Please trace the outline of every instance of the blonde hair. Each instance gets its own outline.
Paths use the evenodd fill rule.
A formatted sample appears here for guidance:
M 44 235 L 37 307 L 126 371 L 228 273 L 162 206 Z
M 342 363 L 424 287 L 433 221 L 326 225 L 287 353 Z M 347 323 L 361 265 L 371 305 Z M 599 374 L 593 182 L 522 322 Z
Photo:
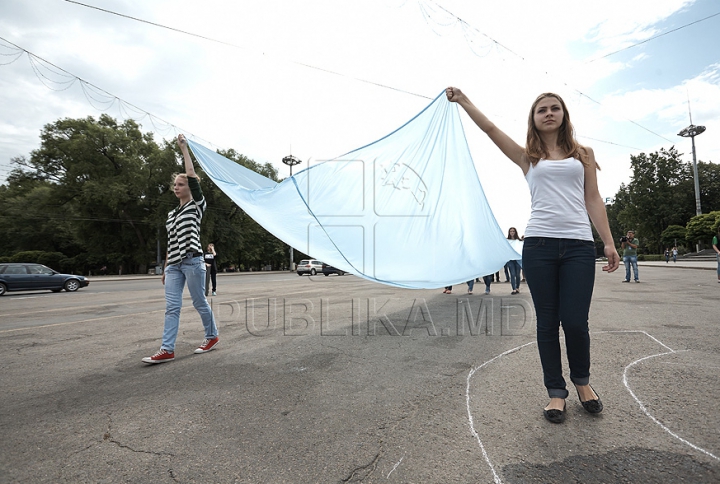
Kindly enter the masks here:
M 178 178 L 184 178 L 187 183 L 188 177 L 189 176 L 185 173 L 175 173 L 172 178 L 173 182 Z M 196 174 L 194 178 L 196 178 L 199 183 L 200 181 L 200 177 Z
M 588 166 L 589 162 L 586 149 L 575 140 L 575 133 L 574 128 L 570 120 L 570 116 L 566 106 L 563 100 L 559 95 L 547 92 L 539 95 L 532 105 L 528 118 L 528 127 L 526 145 L 525 150 L 529 160 L 535 166 L 540 159 L 548 158 L 549 154 L 544 142 L 540 136 L 534 121 L 535 109 L 541 100 L 551 97 L 555 98 L 560 102 L 564 114 L 562 123 L 559 129 L 557 144 L 569 156 L 578 159 L 584 166 Z

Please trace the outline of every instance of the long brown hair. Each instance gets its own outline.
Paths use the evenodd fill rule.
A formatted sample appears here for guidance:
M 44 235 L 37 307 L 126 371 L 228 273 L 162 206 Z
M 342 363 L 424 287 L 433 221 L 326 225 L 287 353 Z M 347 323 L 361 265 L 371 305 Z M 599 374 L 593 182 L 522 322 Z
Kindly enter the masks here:
M 510 227 L 510 228 L 508 231 L 507 239 L 516 240 L 520 240 L 517 230 L 515 227 Z M 515 232 L 515 236 L 513 237 L 511 237 L 511 231 L 514 230 Z
M 574 128 L 571 122 L 569 113 L 563 100 L 559 95 L 552 93 L 544 93 L 539 95 L 532 105 L 528 118 L 528 127 L 526 145 L 526 153 L 530 162 L 535 166 L 540 159 L 550 157 L 545 145 L 537 130 L 534 121 L 534 113 L 537 106 L 543 99 L 551 97 L 555 98 L 560 102 L 564 114 L 563 121 L 559 129 L 557 145 L 562 148 L 568 156 L 575 158 L 581 161 L 586 167 L 589 163 L 586 150 L 576 141 Z

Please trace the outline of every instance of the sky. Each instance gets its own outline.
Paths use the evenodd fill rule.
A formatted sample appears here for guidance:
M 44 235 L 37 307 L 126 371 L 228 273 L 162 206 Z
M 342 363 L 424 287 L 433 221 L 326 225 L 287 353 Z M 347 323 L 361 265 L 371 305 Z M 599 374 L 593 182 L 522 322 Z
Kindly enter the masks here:
M 284 178 L 289 172 L 280 160 L 289 153 L 304 161 L 296 170 L 343 154 L 386 135 L 412 118 L 448 86 L 460 87 L 486 115 L 520 144 L 524 144 L 529 107 L 540 92 L 556 92 L 565 100 L 580 143 L 592 147 L 602 169 L 597 177 L 602 198 L 611 198 L 630 177 L 630 156 L 676 146 L 685 161 L 692 161 L 691 141 L 676 134 L 690 124 L 688 106 L 690 102 L 693 123 L 708 129 L 695 139 L 698 160 L 720 163 L 720 39 L 720 14 L 718 0 L 607 0 L 600 2 L 529 0 L 498 2 L 447 0 L 368 0 L 361 2 L 334 0 L 197 1 L 173 0 L 85 0 L 80 3 L 63 0 L 0 0 L 0 183 L 12 168 L 10 160 L 39 148 L 42 127 L 61 118 L 98 117 L 104 112 L 119 120 L 134 118 L 159 140 L 182 132 L 211 148 L 231 148 L 261 163 L 273 163 Z M 461 113 L 466 136 L 484 192 L 503 231 L 514 225 L 522 234 L 530 214 L 530 195 L 520 169 L 502 155 L 465 114 Z M 102 90 L 80 83 L 75 76 Z M 65 71 L 45 65 L 38 57 Z

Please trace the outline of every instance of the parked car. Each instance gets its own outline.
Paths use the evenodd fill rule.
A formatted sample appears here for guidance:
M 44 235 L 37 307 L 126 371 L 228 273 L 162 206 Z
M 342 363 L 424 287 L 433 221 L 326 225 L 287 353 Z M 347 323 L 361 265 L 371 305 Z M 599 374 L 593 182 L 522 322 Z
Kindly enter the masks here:
M 315 275 L 322 270 L 323 262 L 316 260 L 310 259 L 308 260 L 301 260 L 296 269 L 299 276 L 306 274 Z
M 30 263 L 4 263 L 0 265 L 0 296 L 10 291 L 52 290 L 54 292 L 58 292 L 64 289 L 69 292 L 77 291 L 79 288 L 88 286 L 90 282 L 86 277 L 82 276 L 66 274 L 62 274 L 43 265 Z
M 344 275 L 346 273 L 343 271 L 338 269 L 333 266 L 323 263 L 322 266 L 322 272 L 325 276 L 329 276 L 331 274 L 336 274 L 340 276 Z

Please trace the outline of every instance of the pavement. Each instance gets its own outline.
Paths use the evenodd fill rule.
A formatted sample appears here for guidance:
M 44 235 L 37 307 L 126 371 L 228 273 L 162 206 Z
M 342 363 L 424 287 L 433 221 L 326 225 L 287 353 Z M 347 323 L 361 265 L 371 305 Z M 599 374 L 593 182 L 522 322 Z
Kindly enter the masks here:
M 686 261 L 680 260 L 675 263 L 672 262 L 668 263 L 656 261 L 639 261 L 637 265 L 651 267 L 673 267 L 681 269 L 693 269 L 716 270 L 718 264 L 713 260 L 703 260 L 699 261 L 693 260 Z M 160 275 L 148 274 L 130 274 L 126 275 L 92 275 L 88 277 L 94 282 L 132 280 L 137 280 L 153 278 L 160 278 Z M 228 273 L 220 272 L 216 275 L 220 278 L 243 276 L 258 276 L 270 274 L 294 274 L 294 271 L 251 271 L 249 272 L 234 272 Z
M 680 260 L 675 263 L 671 262 L 657 261 L 639 261 L 637 265 L 648 267 L 660 267 L 684 269 L 717 270 L 717 262 L 714 260 L 694 260 L 686 261 Z
M 720 394 L 718 390 L 720 285 L 706 264 L 640 263 L 641 284 L 622 284 L 622 269 L 612 275 L 598 272 L 590 318 L 592 346 L 592 384 L 606 406 L 602 414 L 588 415 L 571 393 L 565 424 L 555 425 L 543 420 L 542 409 L 547 402 L 535 342 L 532 302 L 524 284 L 520 296 L 511 296 L 509 284 L 495 283 L 489 296 L 482 295 L 482 283 L 469 296 L 465 285 L 457 285 L 450 296 L 435 290 L 402 290 L 369 282 L 353 276 L 301 277 L 286 273 L 258 273 L 259 277 L 223 274 L 218 282 L 218 296 L 210 299 L 220 327 L 219 349 L 199 356 L 192 353 L 202 338 L 202 325 L 188 298 L 183 309 L 175 362 L 149 366 L 140 362 L 158 349 L 164 309 L 163 293 L 156 276 L 94 278 L 90 287 L 71 293 L 6 296 L 0 300 L 0 336 L 5 344 L 0 362 L 0 482 L 335 483 L 363 482 L 436 483 L 535 483 L 558 482 L 636 483 L 720 483 Z

